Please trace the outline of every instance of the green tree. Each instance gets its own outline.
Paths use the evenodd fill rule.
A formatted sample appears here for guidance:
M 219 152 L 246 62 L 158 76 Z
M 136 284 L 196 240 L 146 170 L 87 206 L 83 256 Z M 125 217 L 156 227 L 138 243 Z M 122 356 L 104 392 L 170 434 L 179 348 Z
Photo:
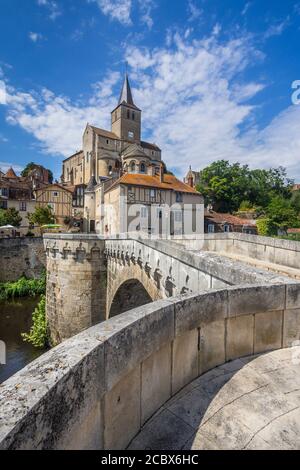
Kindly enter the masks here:
M 28 220 L 31 225 L 36 225 L 40 226 L 55 223 L 55 218 L 52 212 L 52 210 L 50 206 L 47 206 L 43 207 L 36 207 L 34 212 L 30 214 L 27 215 Z
M 10 208 L 8 209 L 0 209 L 0 226 L 11 225 L 15 227 L 19 227 L 20 226 L 22 221 L 22 217 L 19 213 L 15 208 Z
M 265 209 L 270 204 L 273 197 L 280 196 L 286 199 L 290 199 L 292 194 L 292 187 L 293 181 L 288 179 L 285 168 L 281 167 L 267 170 L 258 169 L 250 170 L 248 166 L 237 163 L 230 164 L 228 161 L 222 160 L 213 163 L 204 169 L 200 175 L 200 182 L 197 188 L 204 196 L 206 204 L 212 204 L 216 211 L 225 212 L 233 212 L 238 210 L 243 202 L 247 201 L 248 206 Z
M 269 219 L 271 224 L 279 229 L 285 230 L 289 228 L 296 228 L 300 227 L 300 221 L 296 210 L 292 206 L 291 200 L 287 199 L 282 196 L 277 195 L 273 197 L 271 201 L 266 210 L 266 213 Z
M 28 174 L 36 165 L 34 162 L 29 162 L 31 163 L 28 163 L 21 173 L 21 176 L 26 177 Z M 53 174 L 51 170 L 49 169 L 47 169 L 49 178 L 49 183 L 52 184 L 53 180 Z

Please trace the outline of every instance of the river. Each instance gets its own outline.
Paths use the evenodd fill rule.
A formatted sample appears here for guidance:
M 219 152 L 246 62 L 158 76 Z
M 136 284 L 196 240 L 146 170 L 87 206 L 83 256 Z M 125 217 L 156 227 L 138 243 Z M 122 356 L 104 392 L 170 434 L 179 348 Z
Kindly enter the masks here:
M 6 347 L 6 365 L 0 365 L 0 384 L 12 375 L 24 367 L 33 360 L 42 354 L 45 351 L 34 348 L 29 344 L 24 342 L 21 337 L 21 333 L 25 332 L 29 332 L 32 322 L 32 313 L 39 299 L 25 298 L 7 302 L 0 302 L 0 340 L 4 342 Z

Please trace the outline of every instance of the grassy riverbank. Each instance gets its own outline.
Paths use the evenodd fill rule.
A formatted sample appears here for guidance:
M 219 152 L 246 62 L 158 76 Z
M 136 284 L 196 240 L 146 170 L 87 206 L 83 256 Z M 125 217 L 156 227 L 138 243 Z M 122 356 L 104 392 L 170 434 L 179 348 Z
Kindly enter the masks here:
M 25 277 L 21 277 L 19 280 L 11 282 L 0 283 L 0 300 L 7 300 L 16 298 L 21 297 L 33 297 L 45 294 L 46 288 L 46 275 L 47 274 L 43 273 L 40 279 L 28 279 Z

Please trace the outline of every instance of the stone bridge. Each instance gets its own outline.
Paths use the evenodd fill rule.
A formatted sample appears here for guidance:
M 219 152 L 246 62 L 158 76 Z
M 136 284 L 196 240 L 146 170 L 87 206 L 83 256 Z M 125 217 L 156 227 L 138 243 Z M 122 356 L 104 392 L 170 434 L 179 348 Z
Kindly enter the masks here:
M 300 282 L 280 274 L 286 269 L 298 270 L 299 245 L 281 241 L 276 247 L 273 240 L 247 237 L 206 237 L 202 240 L 169 241 L 119 240 L 105 240 L 94 238 L 52 236 L 45 239 L 48 261 L 48 302 L 52 302 L 48 314 L 52 325 L 64 332 L 61 339 L 74 331 L 74 326 L 67 330 L 67 321 L 81 330 L 83 318 L 90 324 L 104 320 L 56 346 L 5 382 L 0 389 L 0 449 L 116 449 L 149 447 L 151 433 L 161 437 L 162 429 L 153 415 L 160 409 L 158 417 L 168 421 L 169 428 L 164 423 L 166 448 L 197 448 L 226 447 L 244 448 L 255 442 L 260 446 L 257 433 L 285 413 L 290 413 L 294 420 L 300 408 L 298 389 L 300 322 Z M 129 280 L 140 283 L 151 299 L 163 298 L 109 318 L 117 292 Z M 292 352 L 284 355 L 284 360 L 266 355 L 258 365 L 258 375 L 248 370 L 248 358 L 238 362 L 243 377 L 239 383 L 231 377 L 224 392 L 224 382 L 209 396 L 203 392 L 209 380 L 219 377 L 226 370 L 235 370 L 237 359 L 282 349 Z M 177 428 L 181 396 L 187 391 L 196 390 L 193 396 L 208 411 L 205 417 L 191 408 Z M 269 377 L 263 382 L 262 363 L 265 371 L 276 370 L 281 362 L 280 383 L 286 380 L 286 387 L 281 387 L 280 401 L 274 388 L 271 402 L 268 390 Z M 236 428 L 230 417 L 239 420 L 242 443 L 231 435 L 219 436 L 224 430 L 220 424 L 226 420 L 227 430 Z M 170 447 L 166 437 L 170 426 L 192 443 L 176 442 Z M 256 405 L 242 419 L 237 404 L 246 407 L 245 396 Z M 251 250 L 257 254 L 257 261 L 265 263 L 268 272 L 245 261 L 248 257 L 256 262 L 254 255 L 248 256 Z M 289 422 L 290 434 L 299 428 L 299 420 Z M 203 424 L 198 438 L 193 435 L 196 421 Z M 62 301 L 70 311 L 61 321 L 57 316 L 63 314 Z M 297 431 L 292 445 L 299 448 Z M 232 254 L 243 257 L 243 262 L 232 259 Z M 161 275 L 159 283 L 154 273 L 158 269 Z M 172 297 L 166 281 L 172 282 Z M 256 408 L 258 421 L 253 420 Z M 187 415 L 194 421 L 188 424 Z M 221 410 L 229 406 L 227 414 Z M 263 395 L 268 402 L 259 400 Z
M 196 240 L 150 240 L 139 237 L 122 239 L 107 239 L 94 235 L 52 235 L 45 236 L 45 246 L 47 257 L 47 315 L 53 344 L 56 344 L 91 326 L 131 309 L 157 300 L 240 284 L 265 284 L 275 280 L 284 282 L 282 268 L 278 265 L 268 273 L 261 266 L 253 265 L 230 258 L 230 253 L 237 255 L 239 246 L 244 255 L 246 250 L 243 244 L 247 241 L 252 263 L 254 259 L 252 244 L 254 240 L 244 235 L 243 241 L 220 235 L 212 237 L 207 236 Z M 265 263 L 270 256 L 269 250 L 265 250 L 266 240 L 261 252 L 268 256 Z M 258 252 L 258 241 L 259 237 L 255 237 L 256 255 Z M 295 249 L 290 259 L 295 261 Z

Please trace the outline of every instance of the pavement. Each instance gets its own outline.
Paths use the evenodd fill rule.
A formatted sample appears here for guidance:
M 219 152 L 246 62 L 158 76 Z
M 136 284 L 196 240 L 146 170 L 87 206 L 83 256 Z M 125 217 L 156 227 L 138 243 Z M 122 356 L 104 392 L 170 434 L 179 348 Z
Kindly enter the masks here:
M 128 448 L 134 450 L 142 449 L 151 450 L 176 450 L 277 449 L 300 449 L 300 346 L 274 351 L 261 355 L 238 359 L 211 370 L 192 382 L 173 397 L 147 422 Z

